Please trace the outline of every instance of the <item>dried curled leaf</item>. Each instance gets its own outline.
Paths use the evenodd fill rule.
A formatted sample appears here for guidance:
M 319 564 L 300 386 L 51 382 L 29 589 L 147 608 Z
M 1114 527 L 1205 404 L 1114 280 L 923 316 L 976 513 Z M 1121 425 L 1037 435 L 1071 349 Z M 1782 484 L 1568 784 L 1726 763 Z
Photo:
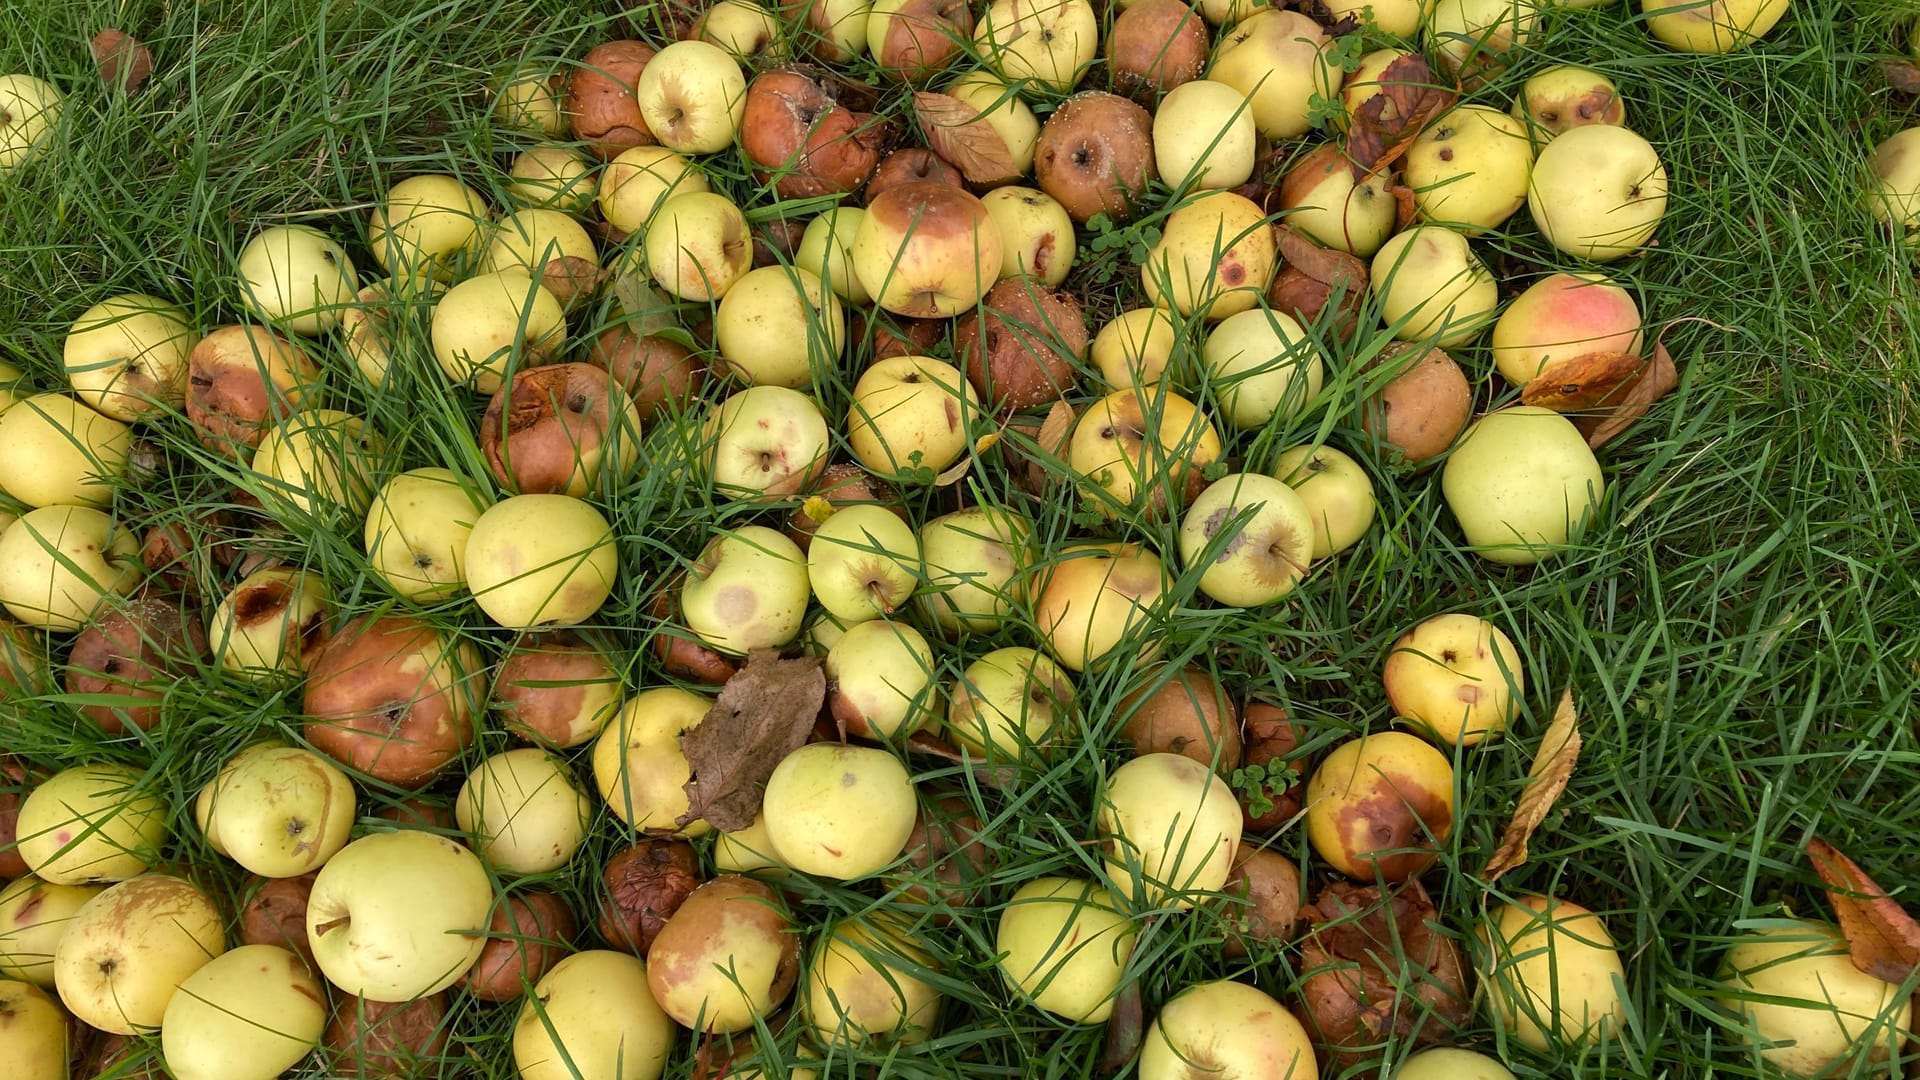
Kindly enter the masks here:
M 1339 37 L 1359 30 L 1362 25 L 1356 10 L 1336 17 L 1325 0 L 1293 0 L 1288 6 L 1305 15 L 1320 25 L 1329 37 Z
M 1853 963 L 1861 971 L 1890 983 L 1901 984 L 1920 968 L 1920 924 L 1850 858 L 1826 842 L 1817 838 L 1810 841 L 1807 849 L 1815 870 L 1824 882 L 1842 932 L 1848 942 Z
M 1333 1062 L 1329 1073 L 1376 1061 L 1388 1038 L 1425 1045 L 1447 1040 L 1453 1031 L 1469 1022 L 1471 1011 L 1461 959 L 1454 941 L 1441 932 L 1436 907 L 1417 881 L 1410 881 L 1385 897 L 1377 887 L 1338 883 L 1328 885 L 1301 915 L 1312 928 L 1301 945 L 1301 1018 Z
M 153 69 L 153 59 L 150 50 L 140 41 L 123 31 L 109 28 L 101 31 L 90 41 L 90 49 L 100 77 L 109 87 L 129 97 L 137 92 L 150 77 Z
M 970 183 L 985 184 L 1011 180 L 1019 175 L 1013 156 L 1003 137 L 988 124 L 974 107 L 950 95 L 923 91 L 914 94 L 916 116 L 933 152 L 953 164 Z
M 1367 293 L 1370 276 L 1366 263 L 1350 254 L 1321 247 L 1292 228 L 1282 225 L 1274 229 L 1282 264 L 1268 290 L 1269 303 L 1275 309 L 1295 316 L 1303 323 L 1312 323 L 1330 302 L 1337 300 L 1333 328 L 1343 336 L 1350 336 L 1358 324 L 1360 311 Z
M 1412 144 L 1422 129 L 1433 119 L 1452 107 L 1458 97 L 1457 91 L 1437 83 L 1435 74 L 1423 56 L 1410 54 L 1392 61 L 1378 76 L 1379 87 L 1350 118 L 1347 140 L 1347 157 L 1356 180 L 1389 169 Z
M 1394 184 L 1388 188 L 1388 193 L 1396 200 L 1396 220 L 1395 231 L 1402 231 L 1411 227 L 1418 219 L 1418 206 L 1413 189 L 1405 184 Z
M 1619 396 L 1603 413 L 1594 413 L 1574 418 L 1575 425 L 1585 436 L 1590 447 L 1598 449 L 1622 433 L 1649 411 L 1654 403 L 1674 389 L 1678 383 L 1677 368 L 1663 343 L 1656 342 L 1651 359 L 1634 378 L 1624 385 Z
M 1583 744 L 1571 690 L 1564 693 L 1543 736 L 1526 784 L 1517 800 L 1514 813 L 1493 856 L 1482 872 L 1483 880 L 1490 885 L 1507 872 L 1526 863 L 1530 839 L 1569 782 Z
M 1626 383 L 1637 376 L 1644 365 L 1640 357 L 1632 353 L 1612 352 L 1596 352 L 1560 361 L 1546 368 L 1523 388 L 1521 400 L 1524 405 L 1545 407 L 1560 412 L 1582 412 L 1603 407 L 1618 396 Z
M 974 461 L 998 444 L 1001 439 L 1001 431 L 987 433 L 976 440 L 971 454 L 965 456 L 935 478 L 935 487 L 947 487 L 956 484 L 970 473 Z
M 765 783 L 778 763 L 806 742 L 826 700 L 826 682 L 820 657 L 782 659 L 776 650 L 755 650 L 741 670 L 726 682 L 708 714 L 679 740 L 692 772 L 685 786 L 690 808 L 675 821 L 680 827 L 702 817 L 720 831 L 738 831 L 750 826 L 761 810 Z
M 1890 88 L 1899 93 L 1914 96 L 1920 96 L 1920 65 L 1907 60 L 1887 59 L 1879 62 L 1879 67 L 1882 75 Z

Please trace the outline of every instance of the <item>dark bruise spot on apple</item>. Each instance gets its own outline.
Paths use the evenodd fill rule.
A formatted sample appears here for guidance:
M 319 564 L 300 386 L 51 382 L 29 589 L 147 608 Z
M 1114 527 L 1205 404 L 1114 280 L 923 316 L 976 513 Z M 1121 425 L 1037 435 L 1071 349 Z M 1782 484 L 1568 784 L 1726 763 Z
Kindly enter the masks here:
M 282 580 L 269 580 L 242 587 L 233 598 L 231 608 L 236 624 L 245 627 L 257 626 L 280 615 L 292 601 L 292 589 Z
M 1371 792 L 1342 806 L 1336 811 L 1334 823 L 1339 836 L 1365 836 L 1365 849 L 1351 853 L 1357 863 L 1376 865 L 1381 878 L 1389 882 L 1401 882 L 1424 871 L 1438 857 L 1433 844 L 1449 835 L 1453 824 L 1449 806 L 1413 780 L 1383 771 L 1368 779 Z M 1375 856 L 1372 852 L 1394 852 Z

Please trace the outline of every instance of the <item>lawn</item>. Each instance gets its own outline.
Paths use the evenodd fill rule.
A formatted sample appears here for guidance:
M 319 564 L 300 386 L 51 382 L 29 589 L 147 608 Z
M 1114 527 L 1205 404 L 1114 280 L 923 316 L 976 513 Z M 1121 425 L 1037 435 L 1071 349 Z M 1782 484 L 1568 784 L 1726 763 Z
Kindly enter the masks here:
M 1716 965 L 1743 928 L 1780 917 L 1833 918 L 1804 846 L 1818 835 L 1846 852 L 1910 908 L 1920 909 L 1920 739 L 1914 727 L 1920 672 L 1920 306 L 1912 251 L 1869 217 L 1857 195 L 1867 153 L 1920 114 L 1883 80 L 1877 62 L 1904 49 L 1904 13 L 1890 3 L 1818 5 L 1801 0 L 1763 43 L 1725 56 L 1682 55 L 1651 41 L 1635 6 L 1550 11 L 1510 69 L 1471 97 L 1504 110 L 1524 77 L 1555 62 L 1586 65 L 1611 77 L 1671 174 L 1671 202 L 1650 250 L 1607 267 L 1635 296 L 1680 367 L 1680 386 L 1626 435 L 1599 451 L 1608 491 L 1584 540 L 1536 567 L 1500 567 L 1464 549 L 1434 471 L 1422 473 L 1364 456 L 1379 502 L 1378 521 L 1353 550 L 1321 564 L 1283 601 L 1246 612 L 1209 602 L 1186 572 L 1151 634 L 1165 659 L 1209 668 L 1233 694 L 1281 703 L 1304 727 L 1312 754 L 1392 724 L 1379 672 L 1395 638 L 1425 617 L 1458 609 L 1487 617 L 1512 636 L 1526 668 L 1526 694 L 1509 737 L 1457 752 L 1456 825 L 1423 880 L 1447 933 L 1468 944 L 1489 905 L 1521 892 L 1559 895 L 1601 913 L 1623 956 L 1630 1018 L 1617 1038 L 1534 1051 L 1496 1029 L 1482 1007 L 1449 1041 L 1499 1057 L 1520 1078 L 1768 1076 L 1752 1035 L 1714 1005 Z M 366 221 L 388 186 L 415 173 L 454 173 L 500 207 L 508 163 L 530 140 L 491 122 L 492 86 L 524 58 L 554 64 L 635 30 L 612 2 L 208 1 L 15 4 L 0 33 L 0 72 L 32 72 L 67 91 L 66 110 L 40 159 L 0 177 L 0 356 L 41 389 L 63 389 L 62 340 L 78 314 L 114 292 L 147 292 L 182 303 L 202 330 L 237 321 L 236 253 L 263 226 L 304 222 L 338 239 L 371 281 Z M 1080 679 L 1076 735 L 1011 785 L 924 754 L 908 758 L 921 792 L 957 792 L 980 817 L 995 869 L 976 906 L 913 908 L 946 1010 L 925 1042 L 856 1054 L 838 1048 L 823 1075 L 934 1078 L 1133 1076 L 1099 1071 L 1105 1025 L 1065 1023 L 1024 1003 L 995 971 L 995 926 L 1009 895 L 1035 877 L 1103 873 L 1093 847 L 1096 791 L 1122 761 L 1114 706 L 1148 675 L 1113 662 Z M 134 765 L 172 814 L 164 861 L 236 910 L 248 875 L 212 850 L 193 822 L 193 797 L 232 753 L 265 737 L 301 739 L 299 684 L 247 682 L 205 663 L 169 690 L 164 721 L 149 733 L 104 735 L 56 690 L 0 703 L 0 749 L 46 771 L 103 760 Z M 616 659 L 629 694 L 668 683 L 653 655 L 653 593 L 721 528 L 784 517 L 715 495 L 692 459 L 700 407 L 654 422 L 638 467 L 594 496 L 619 535 L 619 581 L 591 625 Z M 492 488 L 474 433 L 487 398 L 448 388 L 420 334 L 386 388 L 369 385 L 330 336 L 309 345 L 327 377 L 323 404 L 365 417 L 387 440 L 387 472 L 439 464 Z M 1302 955 L 1292 946 L 1227 959 L 1216 915 L 1140 910 L 1130 963 L 1147 1015 L 1189 984 L 1234 977 L 1296 1004 Z M 163 464 L 119 483 L 111 509 L 129 529 L 191 519 L 259 481 L 200 446 L 183 415 L 144 426 Z M 1177 522 L 1148 516 L 1100 524 L 1062 497 L 1034 498 L 1013 488 L 1002 456 L 987 452 L 959 485 L 910 488 L 905 503 L 915 523 L 967 503 L 1007 504 L 1031 516 L 1048 550 L 1077 534 L 1147 543 L 1178 573 Z M 1489 888 L 1482 879 L 1561 691 L 1572 690 L 1586 744 L 1567 790 L 1534 837 L 1530 861 Z M 369 568 L 358 517 L 291 517 L 257 549 L 322 577 L 339 599 L 337 618 L 401 608 Z M 1226 456 L 1256 470 L 1278 448 L 1316 439 L 1363 448 L 1350 394 L 1355 363 L 1382 344 L 1371 331 L 1325 341 L 1336 405 L 1228 436 Z M 447 1052 L 417 1075 L 511 1077 L 514 1007 L 452 994 Z M 592 929 L 605 861 L 634 836 L 597 798 L 588 842 L 563 869 L 499 884 L 556 889 L 582 916 L 581 948 L 605 947 Z M 808 955 L 822 928 L 891 896 L 878 878 L 848 884 L 796 875 L 786 893 Z M 1579 267 L 1542 240 L 1525 211 L 1474 245 L 1512 296 L 1533 273 Z M 124 27 L 152 47 L 155 76 L 129 99 L 101 87 L 86 42 L 105 26 Z M 1095 257 L 1084 229 L 1078 286 L 1097 320 L 1142 301 L 1125 245 Z M 492 662 L 514 641 L 464 596 L 424 607 L 424 617 Z M 932 642 L 943 682 L 990 648 L 1037 643 L 1023 617 L 990 634 Z M 798 1012 L 780 1012 L 751 1036 L 767 1075 L 785 1076 L 805 1040 Z M 734 148 L 703 159 L 717 189 L 758 210 L 771 201 Z M 1482 408 L 1511 398 L 1483 342 L 1456 350 Z M 866 343 L 857 342 L 817 386 L 827 416 L 844 416 Z M 1306 900 L 1333 878 L 1292 823 L 1267 842 L 1307 868 Z M 611 296 L 578 309 L 570 337 L 583 345 L 620 312 Z M 360 785 L 361 830 L 405 793 L 371 781 Z M 693 1076 L 696 1039 L 681 1033 L 665 1076 Z M 490 721 L 467 763 L 514 744 Z M 236 579 L 231 572 L 201 580 L 210 607 Z M 1884 1076 L 1889 1066 L 1864 1059 L 1832 1075 Z M 590 745 L 567 753 L 591 794 Z M 1370 1057 L 1393 1065 L 1414 1049 L 1396 1041 Z M 463 768 L 428 789 L 449 804 Z M 297 1075 L 335 1075 L 317 1054 Z M 48 639 L 57 666 L 70 639 Z

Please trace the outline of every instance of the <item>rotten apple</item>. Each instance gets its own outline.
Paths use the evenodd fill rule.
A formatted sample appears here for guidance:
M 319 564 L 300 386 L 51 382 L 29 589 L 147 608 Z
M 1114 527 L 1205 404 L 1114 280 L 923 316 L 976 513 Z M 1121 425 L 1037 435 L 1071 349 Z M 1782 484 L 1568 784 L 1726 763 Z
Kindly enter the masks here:
M 373 615 L 353 619 L 319 649 L 309 663 L 303 708 L 309 718 L 303 732 L 314 748 L 378 780 L 405 787 L 420 787 L 442 773 L 474 739 L 471 679 L 482 670 L 471 642 L 447 640 L 432 624 L 414 617 Z

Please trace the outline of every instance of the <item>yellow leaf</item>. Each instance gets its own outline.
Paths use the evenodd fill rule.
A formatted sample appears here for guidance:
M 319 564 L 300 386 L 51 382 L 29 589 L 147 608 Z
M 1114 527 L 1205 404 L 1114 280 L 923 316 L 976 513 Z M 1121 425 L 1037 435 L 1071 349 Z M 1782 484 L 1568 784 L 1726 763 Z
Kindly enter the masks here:
M 1569 689 L 1563 695 L 1543 736 L 1527 782 L 1516 803 L 1514 814 L 1493 857 L 1489 861 L 1481 876 L 1489 886 L 1503 874 L 1527 862 L 1529 840 L 1569 782 L 1583 744 L 1572 696 Z

